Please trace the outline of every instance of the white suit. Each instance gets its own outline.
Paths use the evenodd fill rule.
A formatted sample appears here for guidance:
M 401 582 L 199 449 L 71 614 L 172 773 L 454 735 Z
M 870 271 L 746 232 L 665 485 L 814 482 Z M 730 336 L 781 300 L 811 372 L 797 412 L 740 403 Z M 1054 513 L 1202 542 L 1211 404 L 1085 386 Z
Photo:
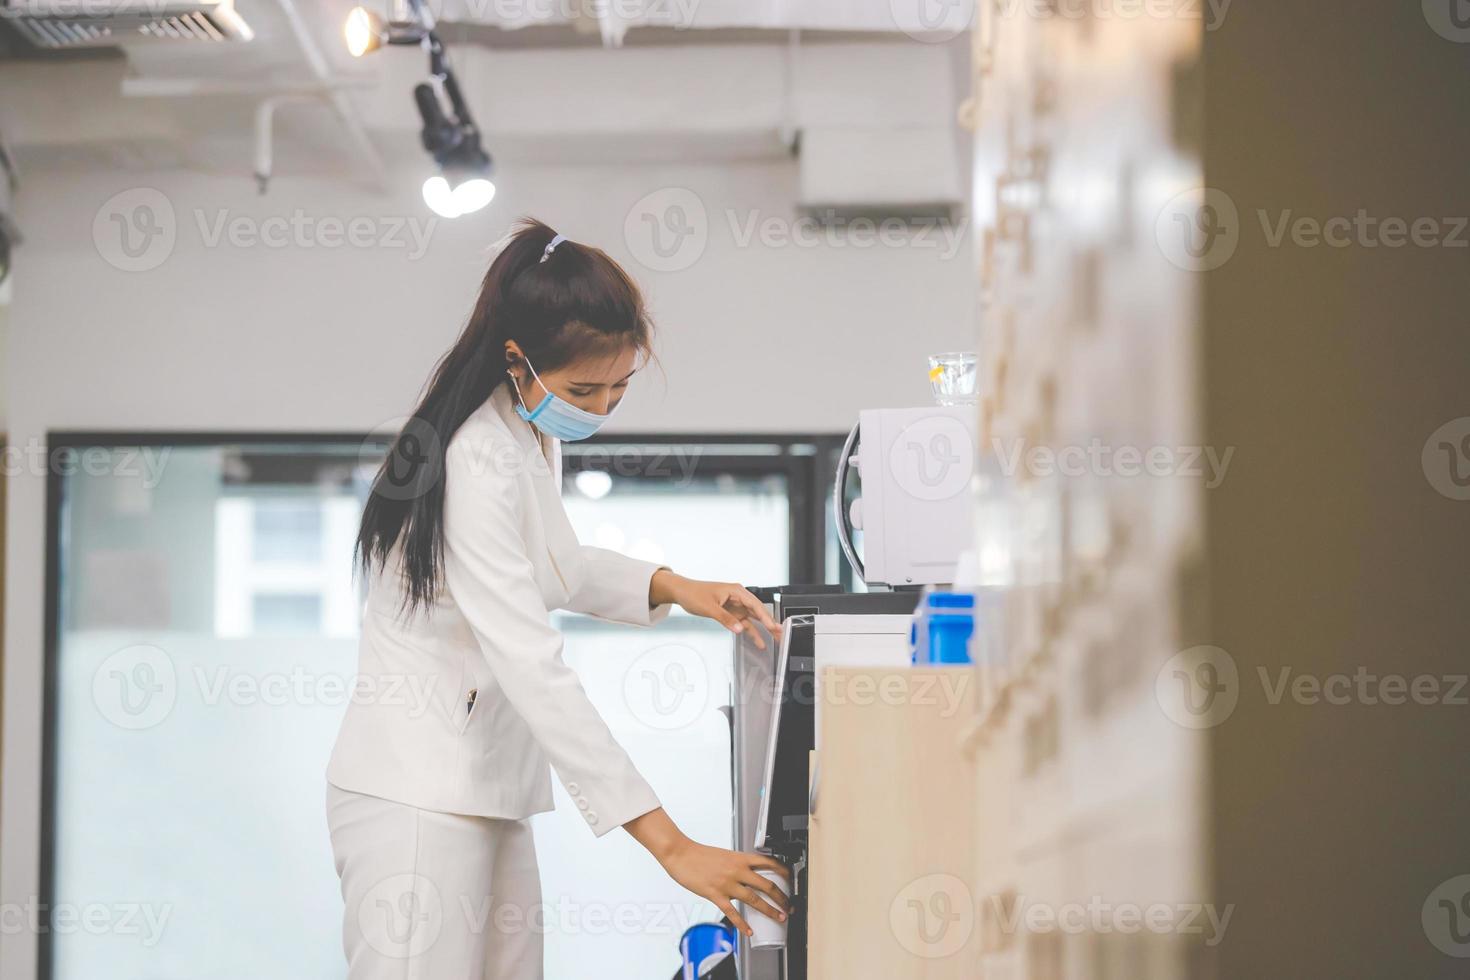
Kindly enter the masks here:
M 562 660 L 562 635 L 550 624 L 549 609 L 562 608 L 632 625 L 652 625 L 668 614 L 669 606 L 649 607 L 649 582 L 658 565 L 578 543 L 561 503 L 559 445 L 552 439 L 549 461 L 536 431 L 515 414 L 508 385 L 501 385 L 452 437 L 445 456 L 444 581 L 433 607 L 410 618 L 401 612 L 399 550 L 371 580 L 361 630 L 358 687 L 346 713 L 327 771 L 329 825 L 347 909 L 343 927 L 351 980 L 417 977 L 540 977 L 540 932 L 502 930 L 485 916 L 484 902 L 511 902 L 521 916 L 540 900 L 526 817 L 552 808 L 548 760 L 597 836 L 661 805 L 586 696 L 577 676 Z

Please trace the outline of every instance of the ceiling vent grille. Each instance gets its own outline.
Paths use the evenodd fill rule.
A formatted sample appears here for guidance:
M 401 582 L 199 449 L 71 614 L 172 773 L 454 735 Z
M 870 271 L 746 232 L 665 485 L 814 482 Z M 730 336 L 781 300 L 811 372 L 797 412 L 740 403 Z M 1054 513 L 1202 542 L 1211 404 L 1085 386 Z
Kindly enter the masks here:
M 234 10 L 233 0 L 196 0 L 192 2 L 166 2 L 162 0 L 120 0 L 116 3 L 58 3 L 54 0 L 5 0 L 0 15 L 36 48 L 55 50 L 123 46 L 142 43 L 250 41 L 254 34 Z

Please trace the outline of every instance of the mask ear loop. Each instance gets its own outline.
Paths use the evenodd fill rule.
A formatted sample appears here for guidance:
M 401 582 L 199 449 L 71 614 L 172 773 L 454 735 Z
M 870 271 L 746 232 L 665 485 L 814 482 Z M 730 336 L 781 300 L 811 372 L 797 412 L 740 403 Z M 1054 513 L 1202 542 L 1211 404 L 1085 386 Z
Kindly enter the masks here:
M 526 406 L 526 402 L 513 373 L 508 372 L 514 388 L 523 408 L 527 410 L 531 419 L 535 418 L 542 410 L 550 404 L 552 394 L 546 386 L 540 382 L 539 376 L 528 358 L 522 353 L 521 357 L 536 382 L 542 387 L 546 394 L 535 409 L 531 409 Z

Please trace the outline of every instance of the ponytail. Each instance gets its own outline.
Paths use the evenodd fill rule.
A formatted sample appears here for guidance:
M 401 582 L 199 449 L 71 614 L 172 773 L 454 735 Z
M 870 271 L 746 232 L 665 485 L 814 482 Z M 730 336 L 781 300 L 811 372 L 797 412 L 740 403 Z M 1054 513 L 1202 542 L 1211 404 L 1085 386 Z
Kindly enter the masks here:
M 639 290 L 628 275 L 601 250 L 563 239 L 539 220 L 523 219 L 488 269 L 471 316 L 453 347 L 439 361 L 416 408 L 391 444 L 364 508 L 353 559 L 363 576 L 383 567 L 395 544 L 401 545 L 402 605 L 410 612 L 430 606 L 436 597 L 443 577 L 445 461 L 449 442 L 463 424 L 508 377 L 505 344 L 513 339 L 542 372 L 631 346 L 646 354 L 651 344 L 651 328 Z

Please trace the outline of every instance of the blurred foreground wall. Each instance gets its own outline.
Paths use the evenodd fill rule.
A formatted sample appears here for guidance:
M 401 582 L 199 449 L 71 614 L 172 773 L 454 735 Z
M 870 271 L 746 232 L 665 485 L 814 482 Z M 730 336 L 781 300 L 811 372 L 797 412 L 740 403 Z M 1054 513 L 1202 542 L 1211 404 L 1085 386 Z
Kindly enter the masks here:
M 1005 594 L 1005 629 L 980 666 L 986 693 L 968 747 L 977 769 L 978 859 L 972 889 L 977 976 L 1097 978 L 1458 976 L 1470 951 L 1470 854 L 1461 756 L 1470 717 L 1464 595 L 1470 540 L 1470 138 L 1463 95 L 1470 84 L 1470 33 L 1456 4 L 1151 5 L 1127 18 L 1102 5 L 982 3 L 974 31 L 975 91 L 965 113 L 976 134 L 977 254 L 982 344 L 982 453 L 1001 474 L 980 488 L 980 555 L 1000 556 L 993 584 Z

